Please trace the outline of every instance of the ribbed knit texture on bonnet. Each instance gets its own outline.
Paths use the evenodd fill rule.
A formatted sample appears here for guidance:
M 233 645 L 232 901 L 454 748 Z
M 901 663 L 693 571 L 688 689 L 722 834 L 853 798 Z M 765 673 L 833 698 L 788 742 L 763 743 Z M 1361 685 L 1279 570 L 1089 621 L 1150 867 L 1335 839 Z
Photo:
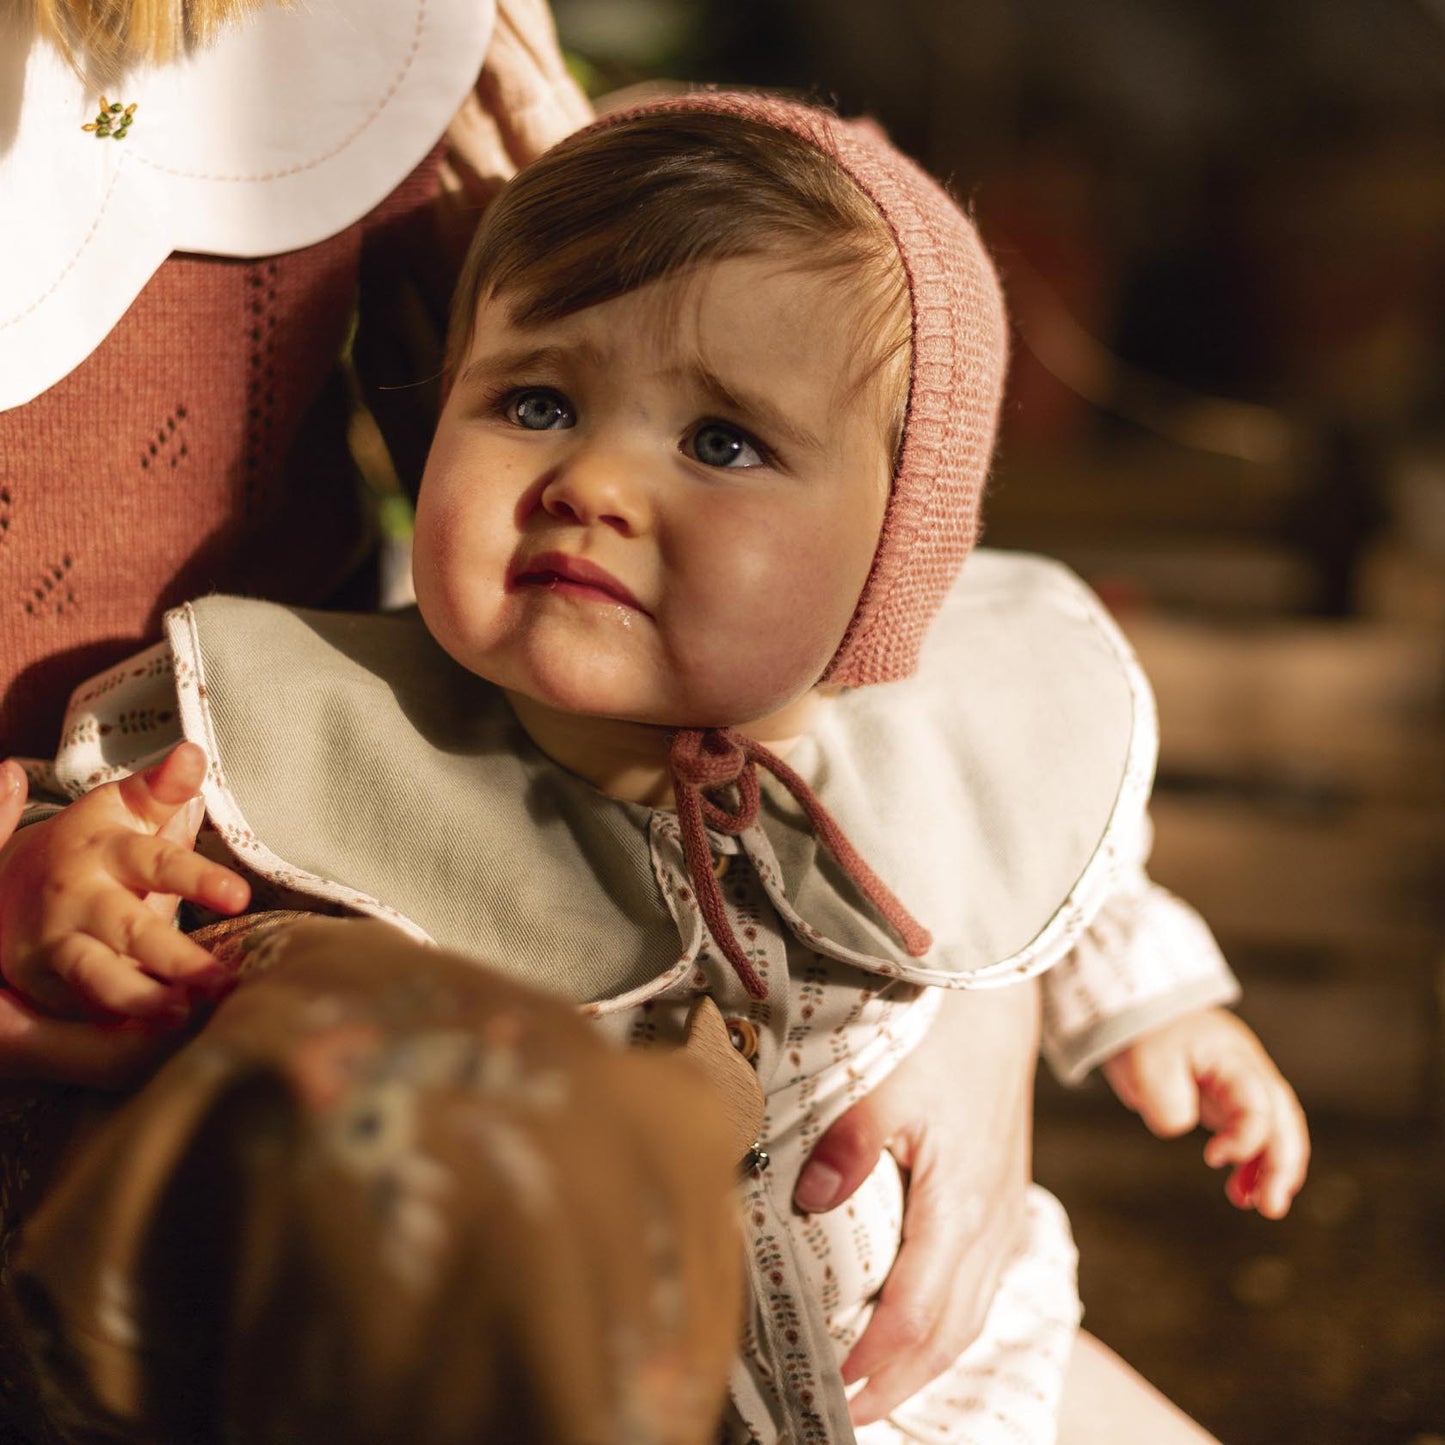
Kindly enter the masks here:
M 873 563 L 849 625 L 821 681 L 851 686 L 900 680 L 915 671 L 925 635 L 977 537 L 982 494 L 992 450 L 1007 355 L 1006 322 L 997 279 L 973 225 L 942 188 L 889 144 L 881 129 L 870 121 L 847 122 L 818 107 L 753 94 L 701 91 L 631 107 L 603 117 L 592 130 L 645 115 L 684 111 L 732 114 L 788 132 L 833 158 L 875 205 L 895 239 L 907 278 L 912 321 L 909 393 L 902 442 Z M 737 836 L 755 823 L 759 804 L 758 766 L 771 771 L 805 810 L 815 834 L 916 958 L 930 950 L 931 937 L 858 853 L 801 776 L 755 741 L 733 728 L 686 728 L 674 733 L 668 754 L 688 871 L 710 933 L 752 998 L 767 993 L 733 931 L 710 862 L 708 829 Z
M 991 457 L 1007 359 L 1006 317 L 995 273 L 973 224 L 941 186 L 890 145 L 881 129 L 871 121 L 845 121 L 818 107 L 755 94 L 701 91 L 626 108 L 603 117 L 594 129 L 638 116 L 680 110 L 731 113 L 777 127 L 813 144 L 840 165 L 877 207 L 896 240 L 909 283 L 912 325 L 910 389 L 902 444 L 873 565 L 847 630 L 822 680 L 849 686 L 894 681 L 914 673 L 925 634 L 978 535 L 982 494 Z

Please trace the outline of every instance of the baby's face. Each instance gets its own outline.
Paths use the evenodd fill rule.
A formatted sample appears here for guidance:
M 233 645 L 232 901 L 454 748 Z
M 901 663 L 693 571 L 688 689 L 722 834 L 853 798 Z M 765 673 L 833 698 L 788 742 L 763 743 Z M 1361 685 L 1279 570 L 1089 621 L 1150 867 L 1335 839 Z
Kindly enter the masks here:
M 783 269 L 775 259 L 744 258 L 712 264 L 554 321 L 516 326 L 504 301 L 483 301 L 469 352 L 441 418 L 421 488 L 413 557 L 418 603 L 435 639 L 463 666 L 513 692 L 563 712 L 677 726 L 739 725 L 767 718 L 809 690 L 831 660 L 862 591 L 879 535 L 891 475 L 878 403 L 869 388 L 857 388 L 858 333 L 845 281 Z

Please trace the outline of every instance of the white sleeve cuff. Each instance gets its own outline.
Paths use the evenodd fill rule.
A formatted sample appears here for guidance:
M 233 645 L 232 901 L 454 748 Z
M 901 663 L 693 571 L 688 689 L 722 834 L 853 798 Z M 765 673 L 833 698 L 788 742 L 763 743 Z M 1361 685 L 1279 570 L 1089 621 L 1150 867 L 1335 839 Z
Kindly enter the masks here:
M 1154 1028 L 1200 1008 L 1231 1003 L 1239 997 L 1239 986 L 1207 925 L 1190 906 L 1146 878 L 1141 869 L 1107 904 L 1072 951 L 1043 977 L 1043 1053 L 1055 1075 L 1066 1084 L 1078 1083 L 1090 1070 Z

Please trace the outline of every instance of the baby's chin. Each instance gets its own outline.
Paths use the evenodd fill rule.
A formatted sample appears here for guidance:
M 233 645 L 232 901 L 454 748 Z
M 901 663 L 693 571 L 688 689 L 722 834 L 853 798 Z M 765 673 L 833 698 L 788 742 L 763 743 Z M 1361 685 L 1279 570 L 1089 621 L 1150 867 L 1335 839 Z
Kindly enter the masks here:
M 586 715 L 601 721 L 659 729 L 670 732 L 689 729 L 704 730 L 725 728 L 743 733 L 768 747 L 785 746 L 807 731 L 816 719 L 819 708 L 826 705 L 827 692 L 819 685 L 798 694 L 766 699 L 742 717 L 734 710 L 710 709 L 706 710 L 666 711 L 641 709 L 627 714 L 600 712 Z
M 724 670 L 715 676 L 687 675 L 660 662 L 646 670 L 593 655 L 562 658 L 538 648 L 485 650 L 450 645 L 444 635 L 434 639 L 459 665 L 527 706 L 557 715 L 667 730 L 733 727 L 766 742 L 768 735 L 787 737 L 801 730 L 817 701 L 830 690 L 805 673 L 766 679 L 732 677 Z
M 519 701 L 524 710 L 538 710 L 588 723 L 629 726 L 670 732 L 687 729 L 736 729 L 766 744 L 771 739 L 788 740 L 805 730 L 826 693 L 821 687 L 807 689 L 801 694 L 761 700 L 741 714 L 736 708 L 680 705 L 597 695 L 595 690 L 542 689 L 510 686 L 497 678 L 489 678 L 504 690 L 515 707 Z

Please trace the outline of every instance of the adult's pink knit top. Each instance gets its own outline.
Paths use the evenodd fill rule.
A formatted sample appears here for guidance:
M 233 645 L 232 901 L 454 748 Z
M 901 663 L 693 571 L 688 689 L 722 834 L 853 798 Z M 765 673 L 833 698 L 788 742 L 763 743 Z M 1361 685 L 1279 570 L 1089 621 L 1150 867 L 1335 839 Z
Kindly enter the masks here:
M 361 295 L 394 299 L 428 243 L 445 131 L 495 43 L 526 55 L 531 69 L 510 67 L 498 103 L 527 114 L 537 130 L 556 112 L 561 61 L 542 0 L 347 0 L 347 5 L 266 6 L 207 50 L 161 70 L 139 69 L 107 86 L 117 116 L 130 104 L 129 124 L 94 125 L 100 96 L 43 41 L 8 24 L 0 43 L 20 56 L 0 77 L 0 225 L 9 271 L 0 281 L 0 755 L 50 753 L 73 685 L 158 635 L 164 610 L 187 598 L 217 590 L 308 603 L 366 603 L 364 580 L 372 545 L 366 507 L 346 443 L 348 401 L 341 363 Z

